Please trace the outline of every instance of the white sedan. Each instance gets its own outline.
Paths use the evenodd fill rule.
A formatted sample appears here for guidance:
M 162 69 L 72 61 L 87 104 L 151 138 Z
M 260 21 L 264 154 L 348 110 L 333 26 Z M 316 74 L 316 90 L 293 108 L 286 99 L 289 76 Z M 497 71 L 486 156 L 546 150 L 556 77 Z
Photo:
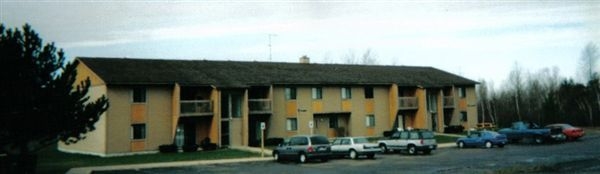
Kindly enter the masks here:
M 357 159 L 358 157 L 363 155 L 370 159 L 374 159 L 375 153 L 379 153 L 381 150 L 378 145 L 374 143 L 370 143 L 366 138 L 362 137 L 337 137 L 332 142 L 331 150 L 332 156 L 348 156 L 352 159 Z

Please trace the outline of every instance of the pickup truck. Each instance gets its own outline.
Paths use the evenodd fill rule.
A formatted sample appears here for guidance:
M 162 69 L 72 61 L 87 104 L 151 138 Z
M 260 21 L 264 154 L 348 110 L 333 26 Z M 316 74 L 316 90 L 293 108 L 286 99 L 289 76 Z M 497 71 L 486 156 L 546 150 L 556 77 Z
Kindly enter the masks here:
M 512 142 L 515 142 L 525 140 L 533 140 L 534 143 L 540 144 L 546 141 L 563 141 L 567 138 L 561 133 L 560 129 L 552 129 L 539 127 L 537 124 L 530 122 L 528 123 L 520 121 L 518 122 L 513 122 L 512 127 L 508 128 L 499 129 L 498 133 L 506 135 L 507 139 Z

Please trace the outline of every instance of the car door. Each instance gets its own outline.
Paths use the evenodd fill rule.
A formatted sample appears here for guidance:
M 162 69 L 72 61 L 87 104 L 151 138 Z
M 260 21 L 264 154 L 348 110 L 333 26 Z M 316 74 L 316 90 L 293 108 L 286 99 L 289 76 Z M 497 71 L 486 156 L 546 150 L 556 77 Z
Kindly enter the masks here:
M 418 132 L 407 131 L 405 132 L 401 132 L 400 137 L 398 144 L 401 149 L 407 149 L 408 145 L 412 139 L 417 138 L 418 138 Z
M 338 138 L 336 139 L 334 139 L 332 143 L 331 150 L 333 154 L 338 155 L 342 153 L 343 152 L 341 152 L 343 148 L 342 145 L 342 140 L 344 139 Z
M 481 134 L 478 132 L 474 132 L 470 134 L 469 137 L 465 143 L 466 145 L 473 146 L 481 145 L 483 141 L 482 140 Z

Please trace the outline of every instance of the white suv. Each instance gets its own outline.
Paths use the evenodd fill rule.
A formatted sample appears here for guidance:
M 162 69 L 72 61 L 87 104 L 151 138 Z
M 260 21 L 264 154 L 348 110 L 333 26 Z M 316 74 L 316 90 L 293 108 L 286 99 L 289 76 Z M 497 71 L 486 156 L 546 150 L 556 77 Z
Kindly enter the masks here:
M 402 131 L 395 132 L 389 137 L 383 140 L 379 140 L 377 143 L 383 152 L 398 151 L 407 151 L 411 155 L 417 154 L 418 151 L 423 152 L 423 154 L 429 154 L 437 148 L 437 144 L 433 132 L 426 130 L 418 130 L 414 130 Z

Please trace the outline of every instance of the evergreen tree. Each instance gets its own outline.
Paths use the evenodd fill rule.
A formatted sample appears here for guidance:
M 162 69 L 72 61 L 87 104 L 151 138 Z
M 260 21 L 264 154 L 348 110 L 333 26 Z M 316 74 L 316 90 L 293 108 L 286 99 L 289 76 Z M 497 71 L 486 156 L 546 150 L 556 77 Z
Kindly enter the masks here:
M 0 71 L 0 126 L 0 153 L 7 153 L 10 159 L 18 159 L 13 161 L 15 168 L 3 169 L 8 173 L 34 173 L 35 163 L 35 151 L 61 140 L 67 144 L 74 143 L 84 138 L 86 133 L 94 130 L 94 124 L 108 107 L 108 99 L 103 96 L 92 102 L 87 94 L 91 83 L 88 78 L 80 82 L 76 82 L 76 69 L 78 62 L 65 62 L 64 52 L 56 48 L 53 43 L 43 44 L 42 40 L 34 30 L 27 24 L 23 26 L 22 31 L 17 28 L 13 29 L 7 29 L 0 23 Z

